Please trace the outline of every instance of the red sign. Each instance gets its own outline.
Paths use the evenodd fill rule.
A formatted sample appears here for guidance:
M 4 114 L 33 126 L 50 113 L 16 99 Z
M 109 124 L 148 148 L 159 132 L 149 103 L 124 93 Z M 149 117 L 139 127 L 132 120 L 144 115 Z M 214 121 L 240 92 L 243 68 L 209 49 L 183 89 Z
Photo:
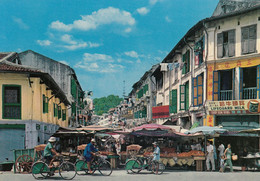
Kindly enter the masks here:
M 152 108 L 152 117 L 153 119 L 160 118 L 165 118 L 169 117 L 169 105 L 165 106 L 161 106 L 155 107 Z

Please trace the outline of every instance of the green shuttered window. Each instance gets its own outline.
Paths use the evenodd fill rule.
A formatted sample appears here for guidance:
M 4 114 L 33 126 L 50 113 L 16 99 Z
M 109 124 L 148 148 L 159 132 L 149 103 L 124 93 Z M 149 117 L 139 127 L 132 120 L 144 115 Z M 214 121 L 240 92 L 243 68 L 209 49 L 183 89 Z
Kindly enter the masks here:
M 170 105 L 169 110 L 170 108 L 170 113 L 177 113 L 177 89 L 175 89 L 171 91 L 170 94 Z
M 3 119 L 21 119 L 21 86 L 19 85 L 3 85 L 2 92 L 3 93 L 2 98 L 3 108 L 2 106 L 3 116 L 2 114 Z
M 48 101 L 49 101 L 48 97 L 46 97 L 43 93 L 43 113 L 48 113 Z

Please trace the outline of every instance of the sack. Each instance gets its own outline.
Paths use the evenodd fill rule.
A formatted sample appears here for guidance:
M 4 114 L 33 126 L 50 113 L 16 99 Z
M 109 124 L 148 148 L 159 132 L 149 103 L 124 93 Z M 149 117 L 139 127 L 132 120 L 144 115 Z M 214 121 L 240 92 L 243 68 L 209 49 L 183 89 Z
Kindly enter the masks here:
M 238 156 L 236 155 L 232 155 L 232 160 L 234 160 L 234 161 L 238 159 Z

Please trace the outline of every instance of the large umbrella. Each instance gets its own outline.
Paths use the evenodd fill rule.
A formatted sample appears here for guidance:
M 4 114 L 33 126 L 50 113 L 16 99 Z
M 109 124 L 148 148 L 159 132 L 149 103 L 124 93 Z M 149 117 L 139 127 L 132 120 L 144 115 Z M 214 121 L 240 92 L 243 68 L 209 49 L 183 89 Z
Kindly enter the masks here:
M 171 130 L 171 128 L 169 127 L 157 124 L 144 124 L 144 125 L 137 127 L 133 128 L 133 131 L 150 130 Z
M 203 135 L 207 135 L 214 136 L 216 134 L 218 134 L 226 132 L 227 130 L 222 128 L 216 127 L 202 126 L 198 126 L 200 127 L 197 127 L 185 132 L 185 134 L 189 134 L 202 133 Z

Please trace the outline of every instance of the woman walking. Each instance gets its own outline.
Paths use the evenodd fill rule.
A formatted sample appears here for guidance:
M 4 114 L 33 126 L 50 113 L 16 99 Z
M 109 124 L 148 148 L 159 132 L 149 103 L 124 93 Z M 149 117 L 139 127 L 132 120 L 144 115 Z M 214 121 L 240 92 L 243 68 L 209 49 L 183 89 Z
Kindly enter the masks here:
M 232 157 L 231 145 L 229 143 L 224 153 L 225 161 L 225 165 L 224 163 L 223 171 L 221 168 L 221 172 L 225 172 L 224 171 L 227 165 L 230 167 L 230 171 L 233 172 Z

